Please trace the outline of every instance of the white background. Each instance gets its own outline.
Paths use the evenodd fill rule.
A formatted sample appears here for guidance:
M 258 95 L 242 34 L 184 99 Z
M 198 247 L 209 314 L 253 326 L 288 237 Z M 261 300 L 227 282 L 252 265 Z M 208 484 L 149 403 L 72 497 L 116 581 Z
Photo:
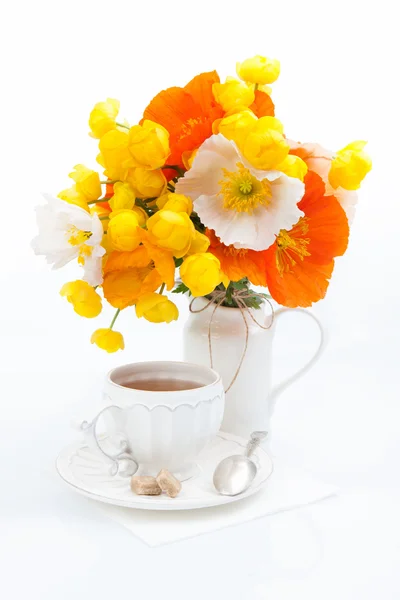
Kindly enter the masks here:
M 0 594 L 8 599 L 56 600 L 121 597 L 172 598 L 254 600 L 363 600 L 400 598 L 400 503 L 399 312 L 399 62 L 398 21 L 395 1 L 298 2 L 161 1 L 15 1 L 2 6 L 0 48 L 2 63 L 1 129 L 0 342 L 1 361 Z M 367 139 L 375 167 L 363 185 L 348 252 L 337 264 L 327 299 L 314 309 L 330 330 L 331 344 L 317 368 L 282 396 L 273 421 L 275 453 L 341 487 L 341 495 L 324 503 L 153 550 L 96 512 L 94 505 L 66 490 L 55 476 L 53 461 L 60 448 L 74 438 L 69 426 L 72 417 L 93 415 L 105 371 L 122 362 L 181 357 L 181 328 L 187 309 L 182 298 L 180 322 L 164 327 L 137 322 L 130 309 L 117 322 L 126 339 L 126 351 L 109 356 L 88 343 L 92 330 L 107 325 L 113 312 L 105 310 L 95 323 L 78 318 L 58 293 L 62 283 L 80 276 L 74 267 L 53 273 L 30 251 L 29 242 L 35 233 L 34 206 L 41 202 L 40 191 L 58 192 L 68 186 L 67 174 L 77 162 L 95 168 L 96 142 L 87 136 L 87 118 L 94 103 L 109 96 L 121 99 L 121 114 L 133 123 L 156 92 L 170 85 L 184 85 L 194 74 L 216 68 L 222 77 L 234 74 L 235 62 L 258 53 L 281 59 L 282 73 L 272 95 L 288 136 L 338 149 L 354 139 Z M 296 314 L 280 324 L 276 350 L 276 378 L 293 370 L 312 349 L 314 341 Z

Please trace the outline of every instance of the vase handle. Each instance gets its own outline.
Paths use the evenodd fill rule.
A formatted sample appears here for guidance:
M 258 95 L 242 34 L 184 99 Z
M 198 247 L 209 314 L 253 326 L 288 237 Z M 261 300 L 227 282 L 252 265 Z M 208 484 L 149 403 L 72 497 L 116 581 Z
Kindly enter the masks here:
M 327 333 L 319 319 L 314 315 L 308 311 L 300 308 L 279 308 L 275 313 L 275 318 L 277 318 L 281 315 L 287 312 L 299 312 L 311 318 L 318 326 L 320 334 L 320 342 L 315 352 L 309 361 L 292 375 L 287 378 L 272 388 L 269 397 L 271 416 L 275 408 L 277 399 L 279 395 L 293 383 L 305 374 L 314 366 L 321 356 L 327 344 Z

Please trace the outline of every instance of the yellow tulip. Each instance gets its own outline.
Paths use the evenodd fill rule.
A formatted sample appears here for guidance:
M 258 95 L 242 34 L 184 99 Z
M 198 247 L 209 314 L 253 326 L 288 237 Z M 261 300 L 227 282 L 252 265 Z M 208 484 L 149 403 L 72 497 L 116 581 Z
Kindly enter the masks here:
M 288 154 L 282 163 L 275 168 L 290 177 L 297 178 L 303 181 L 306 174 L 308 170 L 307 164 L 299 157 L 294 155 Z
M 124 179 L 131 184 L 137 198 L 144 199 L 157 197 L 161 195 L 165 192 L 167 185 L 166 179 L 161 169 L 149 170 L 140 167 L 138 168 L 133 168 L 129 169 Z
M 122 210 L 117 212 L 115 216 L 112 214 L 108 226 L 109 244 L 116 250 L 126 252 L 132 251 L 138 247 L 140 243 L 140 229 L 138 217 L 134 211 L 130 210 Z
M 187 214 L 183 212 L 176 213 L 169 210 L 160 210 L 148 219 L 147 226 L 150 241 L 157 246 L 170 250 L 176 258 L 183 257 L 189 249 L 193 239 L 195 231 L 194 225 Z
M 85 210 L 89 212 L 89 208 L 85 197 L 77 191 L 76 186 L 77 185 L 73 185 L 73 186 L 60 192 L 58 195 L 59 198 L 71 204 L 79 206 Z
M 60 295 L 67 298 L 68 302 L 72 304 L 75 312 L 83 317 L 89 318 L 93 318 L 99 315 L 102 309 L 102 304 L 101 297 L 86 281 L 80 280 L 75 281 L 64 284 L 60 291 Z
M 96 200 L 100 197 L 102 192 L 100 182 L 99 174 L 83 165 L 79 164 L 74 167 L 74 171 L 69 174 L 69 177 L 75 181 L 76 189 L 78 193 L 85 197 L 88 202 Z
M 125 209 L 132 209 L 135 203 L 136 196 L 133 189 L 129 183 L 118 182 L 114 184 L 113 189 L 114 194 L 108 202 L 113 212 L 118 210 Z
M 99 146 L 100 153 L 97 158 L 97 162 L 105 168 L 105 173 L 110 180 L 123 180 L 127 172 L 127 168 L 125 165 L 130 158 L 128 147 L 129 141 L 129 137 L 127 132 L 118 130 L 110 130 L 100 139 Z
M 94 107 L 90 114 L 89 121 L 89 126 L 91 130 L 90 136 L 100 139 L 105 134 L 116 127 L 116 119 L 119 111 L 120 105 L 118 100 L 108 98 L 107 101 L 98 103 Z
M 209 238 L 205 235 L 196 230 L 195 235 L 188 251 L 187 254 L 188 255 L 207 252 L 208 248 L 209 248 L 210 242 Z
M 357 141 L 351 143 L 336 153 L 332 161 L 328 177 L 330 183 L 334 189 L 340 187 L 349 190 L 355 190 L 359 189 L 361 183 L 367 174 L 372 168 L 372 161 L 368 154 L 364 152 L 364 148 L 367 142 L 363 141 Z
M 95 330 L 91 337 L 91 343 L 96 344 L 99 348 L 111 353 L 118 351 L 120 349 L 124 349 L 124 339 L 122 334 L 109 328 L 103 328 Z
M 281 123 L 273 117 L 266 116 L 258 119 L 244 140 L 241 149 L 244 156 L 254 167 L 263 170 L 267 170 L 276 169 L 278 165 L 284 161 L 289 152 L 289 145 L 283 135 L 283 127 Z
M 193 210 L 193 205 L 192 200 L 188 197 L 181 194 L 169 192 L 159 197 L 156 203 L 158 208 L 165 210 L 169 210 L 173 212 L 186 212 L 190 216 Z
M 220 133 L 229 140 L 235 141 L 239 148 L 241 147 L 245 138 L 257 122 L 257 118 L 251 110 L 244 110 L 225 117 L 217 122 L 214 122 L 213 131 L 215 134 Z
M 179 313 L 177 306 L 165 296 L 152 292 L 141 295 L 136 304 L 136 314 L 138 318 L 143 317 L 147 320 L 154 323 L 159 323 L 164 322 L 168 323 L 178 319 Z
M 244 83 L 233 78 L 227 78 L 226 83 L 214 83 L 212 86 L 212 92 L 217 103 L 221 105 L 225 112 L 242 109 L 245 107 L 249 107 L 254 101 L 255 97 L 253 89 Z
M 144 120 L 142 125 L 136 125 L 130 128 L 129 133 L 129 147 L 130 157 L 129 166 L 136 167 L 140 167 L 150 170 L 158 169 L 164 165 L 170 153 L 169 142 L 169 132 L 162 126 L 149 120 Z
M 254 57 L 247 59 L 241 63 L 237 63 L 236 70 L 238 75 L 243 81 L 255 84 L 270 84 L 276 81 L 280 73 L 280 62 L 275 59 L 271 59 L 258 55 Z
M 221 283 L 223 276 L 220 267 L 220 262 L 212 253 L 197 253 L 186 258 L 180 268 L 180 273 L 182 281 L 190 290 L 193 296 L 204 296 L 210 293 Z

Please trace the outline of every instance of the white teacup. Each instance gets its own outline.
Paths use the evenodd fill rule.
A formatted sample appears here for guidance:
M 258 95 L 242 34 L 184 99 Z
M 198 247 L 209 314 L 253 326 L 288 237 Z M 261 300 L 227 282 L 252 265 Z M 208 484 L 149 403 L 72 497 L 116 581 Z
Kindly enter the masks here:
M 156 475 L 160 469 L 165 468 L 176 474 L 183 481 L 194 474 L 196 456 L 216 434 L 220 427 L 224 410 L 224 391 L 221 378 L 215 371 L 205 366 L 182 362 L 147 362 L 130 364 L 113 369 L 107 376 L 104 393 L 105 407 L 90 424 L 95 441 L 101 452 L 111 460 L 114 466 L 114 473 L 130 475 L 137 469 L 128 464 L 131 456 L 138 465 L 141 474 Z M 107 433 L 110 437 L 122 439 L 123 444 L 118 454 L 107 452 L 102 441 L 98 439 L 96 428 L 97 419 L 104 414 Z

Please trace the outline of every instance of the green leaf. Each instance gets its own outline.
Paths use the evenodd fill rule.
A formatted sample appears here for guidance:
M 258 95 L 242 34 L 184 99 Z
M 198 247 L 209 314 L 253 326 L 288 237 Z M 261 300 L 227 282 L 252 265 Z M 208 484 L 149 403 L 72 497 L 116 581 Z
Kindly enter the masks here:
M 189 288 L 182 282 L 181 283 L 177 285 L 177 286 L 173 291 L 172 289 L 172 293 L 185 293 L 190 292 Z
M 181 266 L 183 262 L 183 258 L 175 258 L 174 256 L 175 266 L 177 268 Z

